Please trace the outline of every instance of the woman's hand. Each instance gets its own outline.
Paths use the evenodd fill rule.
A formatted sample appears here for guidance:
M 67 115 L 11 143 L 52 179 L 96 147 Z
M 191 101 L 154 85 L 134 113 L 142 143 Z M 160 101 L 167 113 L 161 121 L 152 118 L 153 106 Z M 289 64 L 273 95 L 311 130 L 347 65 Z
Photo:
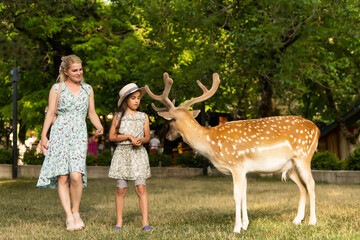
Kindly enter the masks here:
M 48 140 L 49 139 L 45 136 L 41 138 L 40 144 L 40 148 L 41 154 L 42 152 L 45 156 L 49 145 Z
M 95 133 L 95 136 L 99 136 L 103 135 L 103 127 L 102 127 L 98 129 L 97 129 Z

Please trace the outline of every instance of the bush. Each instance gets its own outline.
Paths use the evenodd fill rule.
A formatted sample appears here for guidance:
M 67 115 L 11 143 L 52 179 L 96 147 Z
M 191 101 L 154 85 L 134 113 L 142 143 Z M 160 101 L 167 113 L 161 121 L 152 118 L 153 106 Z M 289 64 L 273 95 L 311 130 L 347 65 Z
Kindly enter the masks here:
M 97 157 L 92 154 L 87 154 L 86 161 L 86 165 L 89 166 L 96 166 L 98 165 L 97 161 Z
M 12 150 L 2 149 L 0 149 L 0 164 L 12 164 L 13 160 L 12 159 Z
M 360 170 L 360 148 L 357 148 L 344 162 L 344 169 L 349 170 Z
M 337 156 L 327 151 L 323 152 L 316 153 L 315 155 L 314 155 L 311 163 L 311 167 L 312 169 L 321 170 L 341 170 L 342 168 L 342 164 L 337 157 Z
M 160 161 L 162 167 L 166 167 L 171 166 L 172 162 L 171 156 L 166 154 L 162 154 L 158 152 L 154 152 L 149 154 L 149 158 L 150 166 L 153 167 L 158 167 L 160 165 Z
M 200 155 L 194 155 L 194 153 L 192 152 L 187 152 L 189 153 L 178 154 L 176 158 L 176 164 L 181 166 L 184 167 L 201 168 L 203 159 Z
M 92 154 L 88 154 L 86 160 L 87 166 L 110 166 L 112 157 L 111 151 L 109 150 L 103 150 L 97 157 Z
M 42 165 L 45 158 L 45 157 L 42 153 L 36 154 L 36 152 L 35 150 L 31 150 L 24 153 L 23 162 L 27 165 Z
M 110 150 L 103 150 L 97 157 L 97 162 L 98 162 L 100 166 L 110 166 L 112 158 L 112 155 Z

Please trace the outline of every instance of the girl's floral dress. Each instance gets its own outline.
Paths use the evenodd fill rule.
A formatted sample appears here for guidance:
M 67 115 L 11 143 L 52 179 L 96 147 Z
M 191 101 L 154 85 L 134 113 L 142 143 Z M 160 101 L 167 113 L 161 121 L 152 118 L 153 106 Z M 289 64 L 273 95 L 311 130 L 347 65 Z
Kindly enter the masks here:
M 61 85 L 61 90 L 58 105 L 57 118 L 50 131 L 49 146 L 40 174 L 37 185 L 40 188 L 57 188 L 57 177 L 60 175 L 67 175 L 73 172 L 77 172 L 82 173 L 83 187 L 87 186 L 86 162 L 87 148 L 87 133 L 86 118 L 88 110 L 89 97 L 91 90 L 91 86 L 82 82 L 79 97 L 75 97 L 66 86 L 64 82 Z M 58 83 L 54 85 L 57 94 L 59 87 Z
M 127 180 L 145 180 L 151 176 L 150 170 L 149 159 L 146 149 L 143 145 L 136 147 L 132 145 L 130 140 L 117 142 L 117 146 L 112 159 L 111 164 L 109 171 L 109 177 L 111 178 Z M 146 114 L 142 112 L 137 112 L 132 115 L 127 113 L 123 116 L 119 130 L 119 134 L 131 135 L 137 138 L 144 138 L 144 126 L 146 119 Z M 118 113 L 117 119 L 120 119 L 120 115 Z

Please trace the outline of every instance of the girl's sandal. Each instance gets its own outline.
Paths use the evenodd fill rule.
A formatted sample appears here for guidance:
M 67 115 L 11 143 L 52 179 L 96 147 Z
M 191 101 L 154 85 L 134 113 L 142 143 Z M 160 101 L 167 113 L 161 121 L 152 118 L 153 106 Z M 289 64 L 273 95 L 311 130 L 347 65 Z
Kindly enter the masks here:
M 66 219 L 66 229 L 69 231 L 73 231 L 77 230 L 77 228 L 75 224 L 74 218 L 72 217 L 70 217 Z
M 79 230 L 84 229 L 85 227 L 84 223 L 81 218 L 79 213 L 77 212 L 78 213 L 73 213 L 73 214 L 75 221 L 76 224 L 75 225 L 76 229 Z
M 153 230 L 151 226 L 147 225 L 148 226 L 144 226 L 142 229 L 142 231 L 152 232 L 151 231 Z

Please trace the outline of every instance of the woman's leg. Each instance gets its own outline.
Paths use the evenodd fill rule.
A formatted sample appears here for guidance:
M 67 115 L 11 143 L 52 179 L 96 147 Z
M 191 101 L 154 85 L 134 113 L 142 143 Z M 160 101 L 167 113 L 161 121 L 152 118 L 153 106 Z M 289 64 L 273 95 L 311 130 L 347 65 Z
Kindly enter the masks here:
M 81 200 L 83 188 L 82 174 L 78 172 L 71 172 L 70 175 L 71 182 L 70 186 L 70 190 L 72 203 L 72 212 L 74 217 L 75 223 L 78 229 L 82 229 L 84 226 L 84 224 L 79 214 L 79 208 Z
M 70 174 L 71 183 L 70 185 L 70 189 L 72 204 L 72 213 L 77 213 L 79 212 L 79 208 L 82 195 L 83 188 L 82 175 L 81 173 L 77 172 L 73 172 L 71 173 Z
M 148 198 L 146 188 L 147 187 L 143 184 L 138 184 L 140 185 L 136 185 L 136 192 L 139 198 L 139 202 L 140 208 L 142 215 L 142 223 L 143 227 L 149 225 L 148 216 Z
M 115 201 L 116 207 L 116 227 L 122 227 L 123 221 L 123 214 L 125 198 L 127 191 L 128 188 L 126 186 L 125 188 L 117 187 L 116 197 Z
M 69 186 L 69 175 L 61 175 L 59 176 L 58 177 L 58 193 L 61 204 L 64 209 L 66 216 L 67 219 L 73 217 L 73 215 L 71 209 L 71 204 Z

